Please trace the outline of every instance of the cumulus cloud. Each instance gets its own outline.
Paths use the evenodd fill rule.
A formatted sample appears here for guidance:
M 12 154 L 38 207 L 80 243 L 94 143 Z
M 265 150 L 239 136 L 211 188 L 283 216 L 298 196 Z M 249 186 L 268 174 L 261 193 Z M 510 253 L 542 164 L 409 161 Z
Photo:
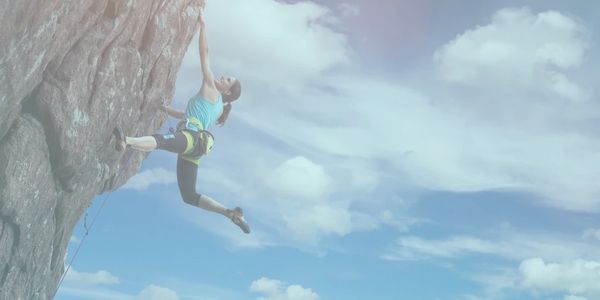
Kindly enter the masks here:
M 103 285 L 118 284 L 120 279 L 109 272 L 105 270 L 101 270 L 93 273 L 80 272 L 76 270 L 71 267 L 68 272 L 65 278 L 65 282 L 75 284 L 98 285 Z
M 534 14 L 528 8 L 520 9 L 504 9 L 497 12 L 494 16 L 491 23 L 465 32 L 436 52 L 434 59 L 443 78 L 448 81 L 468 85 L 499 86 L 520 86 L 530 88 L 541 88 L 573 101 L 586 101 L 589 97 L 588 92 L 571 80 L 562 72 L 581 65 L 589 42 L 584 28 L 574 20 L 555 11 L 550 11 Z
M 463 152 L 466 164 L 475 166 L 489 175 L 496 173 L 497 178 L 486 176 L 491 182 L 506 183 L 512 181 L 518 185 L 509 188 L 531 191 L 544 197 L 550 205 L 576 210 L 597 211 L 600 200 L 600 192 L 588 178 L 597 177 L 596 172 L 584 167 L 586 161 L 596 161 L 600 159 L 595 150 L 600 146 L 591 130 L 590 121 L 597 117 L 597 109 L 597 105 L 590 101 L 591 94 L 570 76 L 585 69 L 586 50 L 590 47 L 589 30 L 574 19 L 555 11 L 550 11 L 534 14 L 528 8 L 518 9 L 502 9 L 495 14 L 491 23 L 467 31 L 437 51 L 434 58 L 441 75 L 447 81 L 463 85 L 467 92 L 451 91 L 450 95 L 441 95 L 453 100 L 440 101 L 439 106 L 453 112 L 472 126 L 463 128 L 468 134 L 468 144 L 478 150 L 480 154 Z M 557 174 L 554 170 L 566 170 Z M 568 124 L 578 124 L 575 128 Z M 472 169 L 471 173 L 480 172 Z
M 259 297 L 258 300 L 316 300 L 320 299 L 319 295 L 310 289 L 294 284 L 290 285 L 278 280 L 263 277 L 251 283 L 250 291 L 264 295 L 263 297 Z
M 335 189 L 332 178 L 322 166 L 302 156 L 298 156 L 286 160 L 272 171 L 266 183 L 271 199 L 275 199 L 274 207 L 276 211 L 275 215 L 281 216 L 281 221 L 285 223 L 286 227 L 296 238 L 306 242 L 315 243 L 323 236 L 331 234 L 344 235 L 350 232 L 352 228 L 352 213 L 347 209 L 346 202 L 332 201 L 328 198 Z
M 274 294 L 279 292 L 284 289 L 283 288 L 283 282 L 263 277 L 253 282 L 252 283 L 250 287 L 250 291 L 255 292 L 269 294 Z
M 600 285 L 597 284 L 600 282 L 600 261 L 594 261 L 582 260 L 580 259 L 563 263 L 549 263 L 540 258 L 533 258 L 522 261 L 519 268 L 522 278 L 522 286 L 528 289 L 549 293 L 554 292 L 567 292 L 574 295 L 596 298 L 600 295 Z
M 283 216 L 289 230 L 297 237 L 307 241 L 314 242 L 322 236 L 331 234 L 342 235 L 350 233 L 352 229 L 351 213 L 346 208 L 327 205 L 316 205 L 307 207 L 294 212 L 287 216 Z
M 123 187 L 125 189 L 133 189 L 139 191 L 144 190 L 155 184 L 166 185 L 175 183 L 177 181 L 175 173 L 166 170 L 162 168 L 156 168 L 152 169 L 148 169 L 141 172 L 132 177 Z
M 289 159 L 284 162 L 273 171 L 268 184 L 274 191 L 287 196 L 301 197 L 307 199 L 318 199 L 324 197 L 331 191 L 333 182 L 331 177 L 326 173 L 323 166 L 319 165 L 304 157 L 299 156 Z

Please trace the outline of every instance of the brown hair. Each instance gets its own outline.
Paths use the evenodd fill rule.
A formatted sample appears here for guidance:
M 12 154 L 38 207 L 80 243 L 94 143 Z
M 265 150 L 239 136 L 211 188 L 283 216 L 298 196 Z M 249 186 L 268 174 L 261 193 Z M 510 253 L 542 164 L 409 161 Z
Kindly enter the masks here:
M 218 120 L 217 119 L 216 125 L 223 126 L 228 117 L 230 112 L 232 108 L 232 104 L 231 103 L 239 98 L 241 94 L 241 86 L 240 82 L 236 78 L 236 80 L 229 90 L 230 94 L 222 94 L 224 104 L 222 113 Z
M 225 122 L 227 119 L 232 107 L 230 102 L 224 104 L 222 113 L 218 119 L 216 123 L 216 125 L 221 126 L 223 126 Z
M 223 94 L 223 101 L 227 103 L 233 102 L 239 98 L 241 94 L 241 86 L 240 81 L 236 79 L 234 83 L 232 85 L 229 90 L 229 94 Z

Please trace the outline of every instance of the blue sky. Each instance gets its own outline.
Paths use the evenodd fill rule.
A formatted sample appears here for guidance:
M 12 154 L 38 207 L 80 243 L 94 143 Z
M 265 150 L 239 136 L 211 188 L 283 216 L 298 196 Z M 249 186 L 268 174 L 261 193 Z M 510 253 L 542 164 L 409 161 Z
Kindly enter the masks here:
M 150 299 L 347 300 L 358 299 L 491 300 L 514 299 L 591 300 L 600 298 L 600 187 L 596 184 L 600 174 L 593 166 L 600 163 L 599 101 L 595 87 L 598 63 L 596 31 L 600 5 L 586 1 L 455 1 L 451 4 L 434 1 L 316 1 L 226 0 L 208 2 L 205 14 L 214 73 L 238 76 L 244 89 L 225 127 L 215 129 L 216 146 L 201 163 L 196 188 L 228 206 L 242 206 L 254 232 L 247 236 L 223 217 L 188 206 L 180 200 L 175 179 L 175 155 L 154 151 L 129 183 L 114 193 L 98 197 L 89 211 L 88 224 L 105 199 L 109 199 L 59 292 L 57 299 Z M 192 41 L 179 73 L 172 105 L 181 108 L 198 89 L 201 78 L 196 41 Z M 82 219 L 69 246 L 69 261 L 85 232 Z

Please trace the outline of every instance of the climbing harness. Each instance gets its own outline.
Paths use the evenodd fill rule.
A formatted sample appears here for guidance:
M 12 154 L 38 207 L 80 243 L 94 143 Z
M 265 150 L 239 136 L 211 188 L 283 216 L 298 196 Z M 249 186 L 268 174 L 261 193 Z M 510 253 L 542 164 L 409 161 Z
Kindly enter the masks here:
M 182 120 L 174 127 L 172 125 L 172 121 L 166 109 L 167 104 L 165 99 L 162 103 L 162 112 L 166 114 L 167 120 L 167 124 L 169 127 L 169 133 L 172 134 L 181 133 L 186 137 L 187 143 L 186 149 L 181 154 L 182 158 L 191 162 L 198 164 L 200 157 L 207 154 L 211 151 L 214 144 L 214 136 L 209 131 L 205 130 L 203 124 L 196 118 L 186 118 Z
M 178 123 L 176 131 L 181 132 L 185 135 L 193 138 L 193 144 L 190 145 L 189 149 L 186 149 L 183 154 L 189 156 L 195 157 L 199 157 L 209 153 L 211 151 L 214 144 L 214 136 L 208 131 L 203 129 L 202 124 L 194 118 L 190 119 L 184 119 Z M 194 126 L 199 129 L 196 131 L 188 129 L 190 125 Z

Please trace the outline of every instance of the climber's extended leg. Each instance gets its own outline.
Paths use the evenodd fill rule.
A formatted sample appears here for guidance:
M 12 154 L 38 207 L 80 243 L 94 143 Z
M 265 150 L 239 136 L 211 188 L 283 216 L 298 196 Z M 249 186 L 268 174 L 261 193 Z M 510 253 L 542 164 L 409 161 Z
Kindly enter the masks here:
M 246 233 L 250 233 L 250 229 L 247 223 L 245 222 L 241 208 L 237 207 L 232 210 L 227 208 L 212 198 L 205 195 L 201 195 L 196 192 L 195 185 L 198 165 L 179 156 L 177 162 L 177 177 L 181 195 L 184 201 L 189 204 L 203 209 L 224 215 L 237 225 Z

